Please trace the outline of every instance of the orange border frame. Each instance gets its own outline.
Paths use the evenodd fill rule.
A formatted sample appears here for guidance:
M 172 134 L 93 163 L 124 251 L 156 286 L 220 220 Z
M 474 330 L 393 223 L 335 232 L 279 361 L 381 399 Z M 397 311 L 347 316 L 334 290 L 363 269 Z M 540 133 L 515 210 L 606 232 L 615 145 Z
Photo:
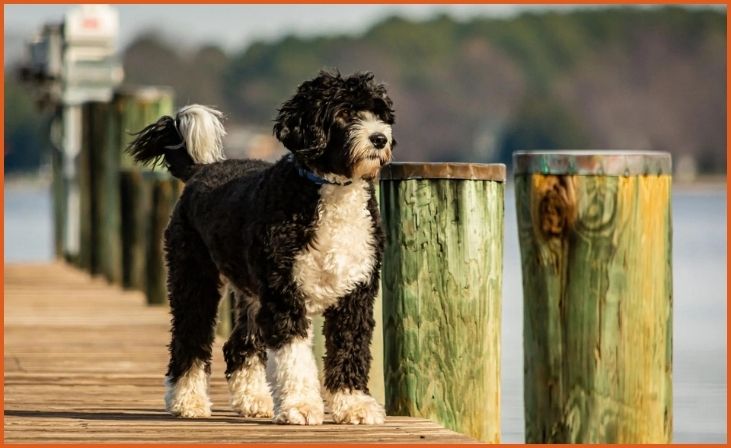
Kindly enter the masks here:
M 723 5 L 728 6 L 728 2 L 713 1 L 705 2 L 695 0 L 689 1 L 665 1 L 652 0 L 641 2 L 631 2 L 610 0 L 600 3 L 581 0 L 571 2 L 521 1 L 513 2 L 513 4 L 537 5 L 541 4 L 562 5 L 664 5 L 681 5 L 690 4 Z M 462 4 L 484 4 L 499 3 L 468 0 L 458 2 L 450 1 L 418 1 L 410 0 L 398 2 L 368 1 L 352 1 L 320 0 L 316 4 L 443 4 L 447 3 Z M 726 176 L 731 169 L 731 161 L 728 156 L 729 152 L 728 130 L 731 123 L 731 116 L 729 112 L 729 99 L 731 99 L 731 76 L 729 78 L 728 63 L 731 52 L 729 46 L 731 27 L 727 17 L 726 59 L 727 63 L 726 108 L 727 120 L 727 167 Z M 283 446 L 299 446 L 311 448 L 330 447 L 335 444 L 226 444 L 226 446 L 254 446 L 270 448 L 279 448 Z M 727 180 L 726 186 L 727 198 L 726 219 L 727 239 L 726 243 L 727 261 L 727 271 L 726 284 L 728 296 L 730 270 L 728 260 L 729 244 L 728 239 L 731 210 L 729 206 L 729 185 Z M 279 0 L 270 0 L 262 2 L 234 1 L 217 1 L 216 4 L 315 4 L 310 2 Z M 4 6 L 8 4 L 62 4 L 67 3 L 57 0 L 44 1 L 38 0 L 29 1 L 4 1 L 1 13 L 3 34 L 2 39 L 4 44 Z M 4 137 L 4 117 L 5 71 L 3 70 L 0 79 L 2 83 L 0 90 L 0 99 L 4 103 L 0 114 L 0 136 Z M 728 385 L 729 371 L 728 348 L 728 324 L 730 315 L 727 296 L 726 335 L 727 373 L 727 444 L 729 423 L 728 406 Z M 81 446 L 87 448 L 101 448 L 109 445 L 101 444 L 37 444 L 46 447 L 58 447 Z M 180 446 L 175 444 L 162 443 L 160 444 L 113 444 L 118 447 Z M 37 446 L 34 444 L 5 444 L 4 439 L 4 419 L 0 424 L 0 445 L 8 445 Z M 4 218 L 4 158 L 3 157 L 1 174 L 3 195 L 0 199 L 2 206 L 2 214 Z M 166 4 L 200 4 L 200 2 L 187 0 L 175 2 L 165 0 L 155 3 Z M 2 359 L 0 359 L 0 369 L 4 374 L 4 331 L 0 336 L 2 343 Z M 707 446 L 728 446 L 723 444 L 677 444 L 678 447 Z M 0 410 L 4 411 L 4 386 L 0 391 Z M 110 4 L 141 4 L 133 1 L 115 1 Z M 3 304 L 4 302 L 4 259 L 0 281 L 3 286 Z M 374 444 L 353 444 L 348 446 L 371 448 Z M 424 446 L 419 444 L 399 444 L 397 446 L 418 447 Z M 454 444 L 433 444 L 429 446 L 448 447 Z M 0 229 L 4 237 L 4 219 L 3 220 Z M 0 314 L 4 321 L 4 307 L 1 307 Z M 2 46 L 0 53 L 4 61 L 4 45 Z M 0 244 L 4 254 L 4 239 Z M 89 1 L 88 3 L 108 3 L 97 1 Z M 624 445 L 628 446 L 644 446 L 642 445 Z

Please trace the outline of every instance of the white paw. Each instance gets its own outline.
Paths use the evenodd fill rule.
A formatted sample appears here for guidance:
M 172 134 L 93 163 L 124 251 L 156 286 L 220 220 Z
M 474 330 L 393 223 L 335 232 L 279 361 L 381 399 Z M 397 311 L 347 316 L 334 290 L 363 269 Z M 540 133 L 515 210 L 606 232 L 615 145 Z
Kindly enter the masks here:
M 180 377 L 176 383 L 172 383 L 168 377 L 165 382 L 166 389 L 165 400 L 166 409 L 172 416 L 187 418 L 211 417 L 211 402 L 207 393 L 207 376 L 201 363 L 196 363 L 186 374 Z
M 166 395 L 166 410 L 173 416 L 185 418 L 199 418 L 211 416 L 211 402 L 206 394 L 199 394 L 194 391 L 183 394 L 174 394 L 169 391 Z
M 331 397 L 331 406 L 332 416 L 335 423 L 344 424 L 383 424 L 385 420 L 385 412 L 382 406 L 372 397 L 360 391 L 349 391 L 348 390 L 335 392 Z
M 267 394 L 268 395 L 251 396 L 247 395 L 234 398 L 231 403 L 234 410 L 240 415 L 244 417 L 273 417 L 273 402 L 271 396 Z
M 257 358 L 253 358 L 229 377 L 228 382 L 231 398 L 231 404 L 234 410 L 244 417 L 273 417 L 273 402 L 267 381 L 263 364 Z
M 272 421 L 276 423 L 281 424 L 308 425 L 319 425 L 323 423 L 324 417 L 324 407 L 322 403 L 306 402 L 301 402 L 288 405 L 283 405 Z

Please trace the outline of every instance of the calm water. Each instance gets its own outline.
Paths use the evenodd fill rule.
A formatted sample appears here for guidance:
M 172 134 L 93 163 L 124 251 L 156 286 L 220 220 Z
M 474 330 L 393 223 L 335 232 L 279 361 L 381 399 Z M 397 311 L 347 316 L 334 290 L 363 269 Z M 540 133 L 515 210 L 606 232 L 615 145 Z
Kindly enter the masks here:
M 707 189 L 674 189 L 673 208 L 674 326 L 674 442 L 726 442 L 726 197 L 725 186 Z M 503 312 L 502 389 L 502 429 L 504 442 L 523 442 L 522 391 L 522 303 L 519 252 L 516 229 L 515 206 L 512 188 L 507 190 L 505 207 L 505 246 Z M 52 256 L 51 204 L 47 188 L 5 185 L 5 262 L 50 261 Z

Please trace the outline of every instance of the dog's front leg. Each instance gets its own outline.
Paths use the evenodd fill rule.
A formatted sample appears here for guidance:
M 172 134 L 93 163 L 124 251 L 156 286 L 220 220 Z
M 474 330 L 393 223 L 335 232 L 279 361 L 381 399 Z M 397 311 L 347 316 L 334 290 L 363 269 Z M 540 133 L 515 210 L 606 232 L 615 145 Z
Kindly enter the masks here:
M 274 422 L 283 424 L 316 425 L 322 424 L 324 417 L 324 406 L 320 391 L 317 369 L 312 349 L 312 331 L 309 320 L 303 312 L 298 319 L 294 317 L 292 311 L 280 315 L 272 312 L 272 307 L 263 307 L 261 316 L 267 324 L 264 330 L 268 345 L 273 348 L 268 349 L 267 377 L 272 387 L 272 396 L 274 403 Z
M 324 314 L 325 318 L 324 332 L 326 337 L 326 355 L 324 365 L 326 396 L 331 409 L 333 419 L 336 423 L 355 424 L 382 424 L 385 419 L 385 410 L 374 398 L 369 395 L 367 386 L 371 360 L 370 344 L 375 323 L 373 317 L 373 305 L 378 285 L 377 278 L 369 284 L 358 288 L 347 296 L 340 299 L 337 305 L 328 309 Z

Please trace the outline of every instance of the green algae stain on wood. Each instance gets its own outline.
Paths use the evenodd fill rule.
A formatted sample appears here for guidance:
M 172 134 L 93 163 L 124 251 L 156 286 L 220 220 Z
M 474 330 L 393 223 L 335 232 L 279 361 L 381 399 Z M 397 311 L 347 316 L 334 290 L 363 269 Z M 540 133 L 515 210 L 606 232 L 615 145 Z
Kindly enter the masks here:
M 123 287 L 145 291 L 147 279 L 146 265 L 148 240 L 151 232 L 151 216 L 154 212 L 152 201 L 153 189 L 151 183 L 143 179 L 142 171 L 149 171 L 149 167 L 142 169 L 134 163 L 130 155 L 124 150 L 134 137 L 133 133 L 138 132 L 146 126 L 163 116 L 173 113 L 173 95 L 169 89 L 144 88 L 117 92 L 113 101 L 110 135 L 110 145 L 120 153 L 118 164 L 120 171 L 119 176 L 120 188 L 122 283 Z
M 483 441 L 498 442 L 500 431 L 500 336 L 504 186 L 502 182 L 478 180 L 412 180 L 381 181 L 381 211 L 387 238 L 383 270 L 384 366 L 387 414 L 392 415 L 414 415 L 432 419 L 451 429 Z
M 672 307 L 670 191 L 672 179 L 666 175 L 632 176 L 565 176 L 527 174 L 516 176 L 516 198 L 523 270 L 526 443 L 670 443 L 672 430 Z

